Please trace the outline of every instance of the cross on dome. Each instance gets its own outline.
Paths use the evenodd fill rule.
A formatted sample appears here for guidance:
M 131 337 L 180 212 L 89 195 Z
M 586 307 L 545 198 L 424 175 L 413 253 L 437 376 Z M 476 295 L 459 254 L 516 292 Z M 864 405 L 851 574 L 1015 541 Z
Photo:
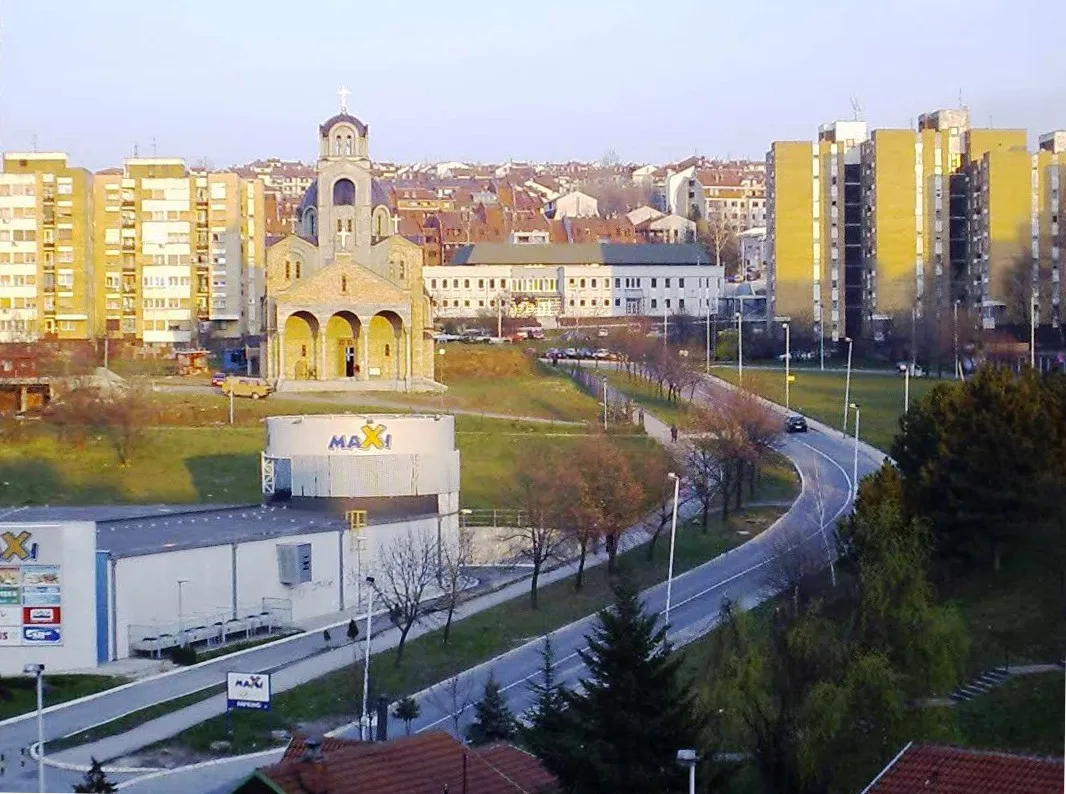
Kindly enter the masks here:
M 347 100 L 351 92 L 343 85 L 337 92 L 340 98 L 340 107 L 341 113 L 347 113 L 348 109 Z

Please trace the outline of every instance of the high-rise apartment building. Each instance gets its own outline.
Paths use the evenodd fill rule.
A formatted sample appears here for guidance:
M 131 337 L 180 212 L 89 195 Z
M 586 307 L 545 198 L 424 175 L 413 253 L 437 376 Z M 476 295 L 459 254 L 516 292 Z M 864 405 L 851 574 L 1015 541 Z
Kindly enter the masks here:
M 857 121 L 839 121 L 821 126 L 817 142 L 774 142 L 767 157 L 767 229 L 766 244 L 768 291 L 771 301 L 771 316 L 789 316 L 793 322 L 835 341 L 855 332 L 860 314 L 848 315 L 859 304 L 863 287 L 861 253 L 861 215 L 859 185 L 859 146 L 866 138 L 866 123 Z
M 69 167 L 66 154 L 51 152 L 5 153 L 4 173 L 0 175 L 0 342 L 30 341 L 46 334 L 61 339 L 83 339 L 93 334 L 94 286 L 92 276 L 92 242 L 90 200 L 92 174 L 88 170 Z
M 95 175 L 84 169 L 69 168 L 65 153 L 10 153 L 4 156 L 4 173 L 0 175 L 0 340 L 120 338 L 150 345 L 185 345 L 203 340 L 205 335 L 235 337 L 260 332 L 265 233 L 262 183 L 227 172 L 189 172 L 182 160 L 157 158 L 127 160 L 123 169 L 110 169 Z
M 1066 135 L 1057 132 L 1042 136 L 1040 149 L 1033 154 L 1026 150 L 1024 140 L 986 150 L 974 157 L 969 167 L 969 225 L 968 302 L 986 330 L 1005 324 L 1023 326 L 1028 324 L 1034 300 L 1037 322 L 1058 327 L 1061 323 L 1061 297 L 1060 264 L 1064 239 L 1060 222 L 1063 209 L 1062 188 L 1066 173 Z
M 1017 255 L 1017 229 L 1022 215 L 1029 224 L 1029 175 L 1024 130 L 971 130 L 967 109 L 948 109 L 920 115 L 917 129 L 877 129 L 867 136 L 864 122 L 838 122 L 820 127 L 818 142 L 775 142 L 768 154 L 768 285 L 774 314 L 813 318 L 812 327 L 824 329 L 824 338 L 862 337 L 877 341 L 919 334 L 934 335 L 956 300 L 971 300 L 976 310 L 993 298 L 982 296 L 982 284 L 1002 282 L 1007 258 Z M 985 247 L 998 254 L 982 266 Z
M 121 173 L 101 173 L 95 177 L 94 214 L 97 291 L 104 298 L 96 303 L 99 322 L 109 336 L 136 339 L 152 345 L 186 345 L 207 334 L 232 338 L 259 332 L 265 226 L 262 183 L 227 172 L 188 171 L 181 159 L 145 158 L 127 160 Z

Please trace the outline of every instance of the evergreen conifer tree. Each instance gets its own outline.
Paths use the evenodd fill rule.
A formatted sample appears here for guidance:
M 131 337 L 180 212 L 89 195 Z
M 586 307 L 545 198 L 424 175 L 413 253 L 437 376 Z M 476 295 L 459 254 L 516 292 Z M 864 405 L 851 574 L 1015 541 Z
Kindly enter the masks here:
M 588 671 L 581 692 L 564 692 L 559 734 L 541 760 L 557 777 L 566 791 L 609 791 L 621 794 L 683 790 L 686 775 L 675 759 L 680 748 L 700 748 L 700 714 L 689 685 L 682 680 L 679 670 L 680 659 L 669 657 L 669 648 L 664 646 L 664 628 L 658 625 L 655 617 L 644 614 L 636 589 L 624 578 L 615 586 L 615 604 L 601 612 L 587 649 L 579 653 Z
M 500 686 L 492 672 L 485 684 L 483 696 L 475 705 L 475 720 L 467 729 L 466 734 L 470 744 L 479 745 L 499 741 L 508 741 L 514 738 L 517 731 L 516 721 L 501 691 Z
M 90 769 L 86 772 L 82 782 L 75 785 L 73 790 L 78 793 L 93 794 L 99 793 L 104 794 L 111 794 L 117 791 L 117 787 L 108 780 L 100 762 L 96 758 L 92 758 Z
M 555 662 L 555 653 L 550 634 L 545 636 L 541 656 L 542 661 L 539 679 L 530 684 L 529 689 L 534 701 L 524 715 L 529 726 L 521 730 L 526 745 L 534 754 L 543 759 L 558 753 L 558 744 L 560 737 L 564 735 L 563 726 L 565 704 L 561 687 L 557 681 L 554 668 Z

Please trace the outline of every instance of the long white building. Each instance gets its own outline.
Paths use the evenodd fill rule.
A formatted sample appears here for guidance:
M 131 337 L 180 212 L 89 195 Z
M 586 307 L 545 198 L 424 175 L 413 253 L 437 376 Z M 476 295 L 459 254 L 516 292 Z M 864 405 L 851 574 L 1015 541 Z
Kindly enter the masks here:
M 546 318 L 577 317 L 661 316 L 685 313 L 698 317 L 716 313 L 724 278 L 724 268 L 710 264 L 711 258 L 700 244 L 554 244 L 536 245 L 481 243 L 457 251 L 454 265 L 423 269 L 424 284 L 431 298 L 435 318 L 469 318 L 501 312 L 507 316 Z

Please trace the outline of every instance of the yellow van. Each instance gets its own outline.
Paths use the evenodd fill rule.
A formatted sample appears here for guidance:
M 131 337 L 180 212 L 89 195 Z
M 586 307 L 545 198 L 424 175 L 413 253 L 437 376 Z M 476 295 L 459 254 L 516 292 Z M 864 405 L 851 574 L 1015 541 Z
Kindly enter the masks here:
M 223 394 L 228 395 L 232 392 L 235 397 L 249 397 L 253 399 L 259 399 L 267 397 L 273 391 L 267 381 L 261 378 L 229 376 L 222 382 L 221 387 Z

